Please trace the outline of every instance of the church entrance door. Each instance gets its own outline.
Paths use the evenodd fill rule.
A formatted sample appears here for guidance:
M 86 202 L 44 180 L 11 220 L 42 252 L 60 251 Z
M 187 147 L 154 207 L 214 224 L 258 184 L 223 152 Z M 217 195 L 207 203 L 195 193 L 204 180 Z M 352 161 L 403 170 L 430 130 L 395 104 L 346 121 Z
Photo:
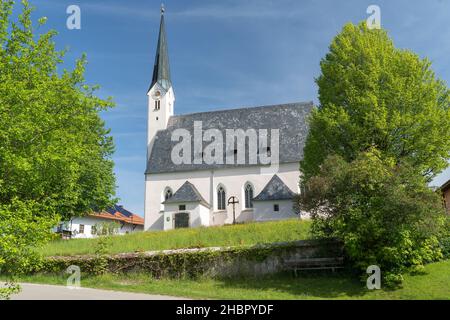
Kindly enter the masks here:
M 182 213 L 177 213 L 175 216 L 175 222 L 174 220 L 175 228 L 175 229 L 182 228 L 188 228 L 189 226 L 189 213 L 185 212 L 180 212 Z

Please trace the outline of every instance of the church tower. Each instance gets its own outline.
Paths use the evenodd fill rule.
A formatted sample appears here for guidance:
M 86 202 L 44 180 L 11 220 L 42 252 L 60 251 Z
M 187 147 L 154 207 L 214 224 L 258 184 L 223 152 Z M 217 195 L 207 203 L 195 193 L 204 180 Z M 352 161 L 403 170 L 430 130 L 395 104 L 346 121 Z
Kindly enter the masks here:
M 147 158 L 149 159 L 156 134 L 160 130 L 166 129 L 169 118 L 174 115 L 174 107 L 175 97 L 171 82 L 169 62 L 167 43 L 164 20 L 164 7 L 162 4 L 161 9 L 161 17 L 159 34 L 155 60 L 153 71 L 152 81 L 147 94 L 148 96 L 148 124 L 147 147 Z

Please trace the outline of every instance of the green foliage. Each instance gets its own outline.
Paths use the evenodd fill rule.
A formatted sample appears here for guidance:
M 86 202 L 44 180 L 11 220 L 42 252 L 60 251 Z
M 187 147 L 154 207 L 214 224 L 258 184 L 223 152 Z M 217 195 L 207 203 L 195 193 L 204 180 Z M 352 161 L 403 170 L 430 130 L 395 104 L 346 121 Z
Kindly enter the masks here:
M 2 283 L 3 285 L 0 289 L 0 300 L 9 300 L 11 296 L 11 295 L 16 294 L 20 292 L 20 286 L 14 281 L 11 280 L 13 279 L 6 279 L 8 280 L 4 283 Z
M 407 162 L 429 180 L 448 166 L 447 161 L 450 157 L 450 92 L 445 84 L 437 78 L 431 68 L 431 62 L 410 51 L 396 48 L 384 30 L 368 29 L 364 22 L 358 25 L 347 24 L 333 40 L 325 57 L 321 62 L 321 74 L 316 81 L 319 88 L 320 107 L 313 111 L 310 120 L 310 132 L 306 142 L 304 159 L 301 163 L 301 169 L 306 180 L 318 173 L 323 162 L 329 155 L 337 154 L 349 162 L 355 160 L 360 153 L 374 147 L 381 151 L 382 155 L 397 162 Z
M 450 92 L 445 83 L 437 78 L 431 68 L 431 63 L 410 51 L 397 49 L 384 30 L 369 30 L 364 22 L 358 25 L 347 24 L 331 43 L 329 52 L 321 62 L 321 74 L 318 79 L 320 106 L 313 111 L 310 120 L 310 131 L 306 141 L 304 159 L 299 163 L 304 176 L 303 189 L 308 191 L 297 200 L 302 209 L 313 213 L 312 233 L 317 237 L 336 237 L 344 242 L 346 251 L 360 271 L 372 264 L 380 265 L 385 282 L 393 284 L 401 282 L 404 269 L 410 267 L 420 271 L 422 264 L 442 257 L 442 241 L 443 211 L 439 196 L 426 186 L 429 181 L 448 166 L 450 153 L 450 118 Z
M 112 139 L 98 113 L 107 109 L 112 105 L 111 100 L 102 100 L 94 95 L 95 88 L 85 84 L 83 76 L 86 62 L 85 56 L 78 60 L 73 71 L 64 70 L 59 75 L 57 68 L 61 63 L 65 53 L 56 51 L 53 39 L 55 32 L 50 31 L 35 38 L 31 18 L 32 10 L 24 0 L 24 8 L 19 20 L 20 27 L 11 21 L 11 31 L 9 37 L 5 34 L 0 40 L 0 141 L 0 203 L 8 203 L 15 197 L 25 200 L 35 200 L 50 206 L 66 220 L 97 208 L 103 208 L 110 204 L 114 189 L 113 162 L 109 159 L 113 149 Z M 12 1 L 2 1 L 4 15 L 0 22 L 0 26 L 7 28 L 9 14 L 5 14 Z
M 369 265 L 377 265 L 381 268 L 385 283 L 395 284 L 401 281 L 401 275 L 407 267 L 419 268 L 425 263 L 443 258 L 439 242 L 445 222 L 445 215 L 439 195 L 427 187 L 423 177 L 419 175 L 406 164 L 396 165 L 394 159 L 388 160 L 382 158 L 379 151 L 370 150 L 349 163 L 339 156 L 330 156 L 325 160 L 318 175 L 310 178 L 306 185 L 308 191 L 297 198 L 301 207 L 311 213 L 313 220 L 312 231 L 315 236 L 321 238 L 335 238 L 343 242 L 346 253 L 357 268 L 363 274 Z
M 55 214 L 51 215 L 45 212 L 49 208 L 32 200 L 24 201 L 15 198 L 8 204 L 0 204 L 0 243 L 0 269 L 1 273 L 5 272 L 10 274 L 28 272 L 41 261 L 33 248 L 43 244 L 50 239 L 51 235 L 49 231 L 58 221 Z M 17 292 L 18 288 L 14 283 L 12 277 L 4 288 L 0 288 L 0 299 L 7 298 L 11 294 Z
M 209 227 L 178 229 L 166 231 L 139 232 L 118 236 L 110 236 L 111 245 L 109 248 L 109 253 L 124 253 L 171 249 L 213 247 L 218 246 L 231 246 L 252 245 L 266 243 L 301 240 L 308 238 L 311 221 L 305 220 L 292 219 L 288 220 L 258 223 L 248 223 L 244 224 L 213 227 Z M 51 242 L 39 251 L 46 256 L 60 256 L 94 254 L 95 239 L 72 239 L 70 240 L 60 240 Z
M 106 237 L 101 237 L 97 239 L 97 243 L 95 247 L 95 257 L 93 261 L 92 268 L 92 273 L 97 275 L 106 273 L 108 269 L 108 259 L 107 257 L 108 249 L 110 245 L 110 239 Z
M 55 30 L 37 36 L 31 18 L 32 10 L 27 1 L 22 1 L 23 9 L 17 20 L 11 14 L 15 1 L 1 0 L 0 5 L 0 235 L 0 267 L 18 272 L 26 271 L 37 260 L 32 250 L 49 239 L 51 227 L 57 224 L 60 218 L 67 220 L 95 209 L 105 208 L 111 204 L 114 191 L 113 163 L 110 157 L 113 150 L 113 142 L 99 115 L 100 111 L 107 110 L 113 103 L 109 100 L 103 100 L 95 96 L 95 87 L 85 85 L 83 77 L 86 61 L 84 56 L 76 62 L 74 71 L 58 70 L 65 53 L 56 50 L 54 41 Z M 39 19 L 38 25 L 44 24 L 46 19 Z

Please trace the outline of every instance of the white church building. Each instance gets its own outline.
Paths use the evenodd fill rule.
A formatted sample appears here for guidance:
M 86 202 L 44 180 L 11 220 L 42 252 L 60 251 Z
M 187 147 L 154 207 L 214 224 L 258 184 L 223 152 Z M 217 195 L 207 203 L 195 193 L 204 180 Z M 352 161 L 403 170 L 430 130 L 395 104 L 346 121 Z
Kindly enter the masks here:
M 307 118 L 313 107 L 312 102 L 253 107 L 178 115 L 174 114 L 175 96 L 171 81 L 163 10 L 162 10 L 158 42 L 152 80 L 148 93 L 148 121 L 147 166 L 145 174 L 145 230 L 169 230 L 175 228 L 220 225 L 236 222 L 277 220 L 298 217 L 298 213 L 294 212 L 292 198 L 299 190 L 300 171 L 299 166 L 308 129 Z

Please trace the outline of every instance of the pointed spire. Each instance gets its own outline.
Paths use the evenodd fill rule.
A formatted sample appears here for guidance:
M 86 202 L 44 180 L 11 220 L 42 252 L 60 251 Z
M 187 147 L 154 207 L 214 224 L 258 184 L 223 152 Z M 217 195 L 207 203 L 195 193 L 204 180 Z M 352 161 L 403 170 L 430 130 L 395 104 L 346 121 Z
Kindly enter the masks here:
M 171 86 L 171 82 L 169 62 L 166 35 L 165 31 L 164 16 L 165 9 L 163 3 L 161 6 L 161 17 L 160 28 L 155 61 L 153 72 L 152 82 L 150 86 L 149 91 L 157 82 L 164 90 L 168 90 Z

